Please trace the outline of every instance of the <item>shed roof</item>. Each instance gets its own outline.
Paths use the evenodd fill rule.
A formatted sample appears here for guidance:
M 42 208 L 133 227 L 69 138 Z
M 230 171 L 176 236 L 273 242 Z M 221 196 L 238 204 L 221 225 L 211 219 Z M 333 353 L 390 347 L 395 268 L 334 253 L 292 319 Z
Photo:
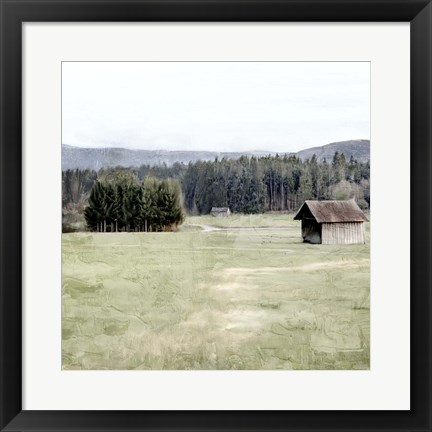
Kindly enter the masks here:
M 363 222 L 368 220 L 362 210 L 358 206 L 354 199 L 345 201 L 322 201 L 306 200 L 305 202 L 294 217 L 295 220 L 302 219 L 304 214 L 308 209 L 318 223 L 352 222 Z

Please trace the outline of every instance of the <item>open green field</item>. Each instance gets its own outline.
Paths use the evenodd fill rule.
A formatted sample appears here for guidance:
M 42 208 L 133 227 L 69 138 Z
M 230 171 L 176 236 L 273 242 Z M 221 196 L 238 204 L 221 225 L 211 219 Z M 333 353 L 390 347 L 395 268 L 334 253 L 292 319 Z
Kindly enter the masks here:
M 74 233 L 62 235 L 62 369 L 369 369 L 370 309 L 370 283 L 369 222 L 366 245 L 310 245 L 302 242 L 299 223 L 286 214 L 249 216 L 233 216 L 229 218 L 190 217 L 176 233 Z

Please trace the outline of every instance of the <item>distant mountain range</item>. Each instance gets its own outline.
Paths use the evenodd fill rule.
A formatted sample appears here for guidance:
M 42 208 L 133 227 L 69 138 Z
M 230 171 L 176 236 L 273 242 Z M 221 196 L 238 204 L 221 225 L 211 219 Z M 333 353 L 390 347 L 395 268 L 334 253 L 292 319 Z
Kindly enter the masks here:
M 177 162 L 186 164 L 190 162 L 214 160 L 216 157 L 220 158 L 237 159 L 243 155 L 248 156 L 258 156 L 275 155 L 276 152 L 257 151 L 239 152 L 188 151 L 141 150 L 108 147 L 104 148 L 89 148 L 79 147 L 62 144 L 62 170 L 79 168 L 80 169 L 98 169 L 118 166 L 127 167 L 137 167 L 141 165 L 172 165 Z M 319 160 L 326 158 L 330 162 L 335 152 L 343 153 L 348 161 L 351 155 L 361 163 L 370 159 L 370 140 L 352 140 L 328 144 L 320 147 L 315 147 L 288 154 L 294 154 L 303 159 L 311 158 L 314 153 Z
M 318 159 L 321 160 L 326 159 L 330 163 L 336 151 L 344 154 L 346 159 L 349 160 L 351 156 L 359 162 L 364 162 L 370 159 L 370 140 L 352 140 L 340 142 L 332 143 L 319 147 L 314 147 L 302 150 L 296 153 L 297 156 L 304 160 L 310 158 L 315 154 Z

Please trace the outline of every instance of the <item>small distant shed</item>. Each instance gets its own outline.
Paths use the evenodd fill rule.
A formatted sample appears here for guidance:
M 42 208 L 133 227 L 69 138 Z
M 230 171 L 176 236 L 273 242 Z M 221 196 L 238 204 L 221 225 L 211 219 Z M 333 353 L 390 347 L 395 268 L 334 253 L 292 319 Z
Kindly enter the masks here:
M 215 217 L 226 217 L 230 215 L 231 213 L 228 207 L 212 207 L 210 214 Z
M 306 200 L 293 219 L 302 221 L 302 238 L 306 242 L 317 244 L 348 244 L 365 243 L 365 228 L 364 223 L 367 219 L 364 213 L 358 206 L 354 199 L 346 201 L 320 201 Z

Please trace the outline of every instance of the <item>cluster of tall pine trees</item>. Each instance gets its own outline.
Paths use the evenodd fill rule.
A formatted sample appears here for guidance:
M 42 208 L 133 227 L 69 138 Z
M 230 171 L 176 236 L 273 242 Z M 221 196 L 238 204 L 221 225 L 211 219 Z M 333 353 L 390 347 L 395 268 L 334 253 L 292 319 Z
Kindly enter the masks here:
M 164 180 L 148 177 L 139 185 L 136 176 L 128 175 L 120 175 L 111 180 L 106 177 L 95 182 L 91 190 L 87 206 L 84 211 L 85 220 L 89 229 L 93 231 L 104 232 L 134 231 L 145 232 L 164 231 L 171 230 L 183 222 L 184 216 L 181 200 L 181 190 L 178 182 L 170 179 Z

